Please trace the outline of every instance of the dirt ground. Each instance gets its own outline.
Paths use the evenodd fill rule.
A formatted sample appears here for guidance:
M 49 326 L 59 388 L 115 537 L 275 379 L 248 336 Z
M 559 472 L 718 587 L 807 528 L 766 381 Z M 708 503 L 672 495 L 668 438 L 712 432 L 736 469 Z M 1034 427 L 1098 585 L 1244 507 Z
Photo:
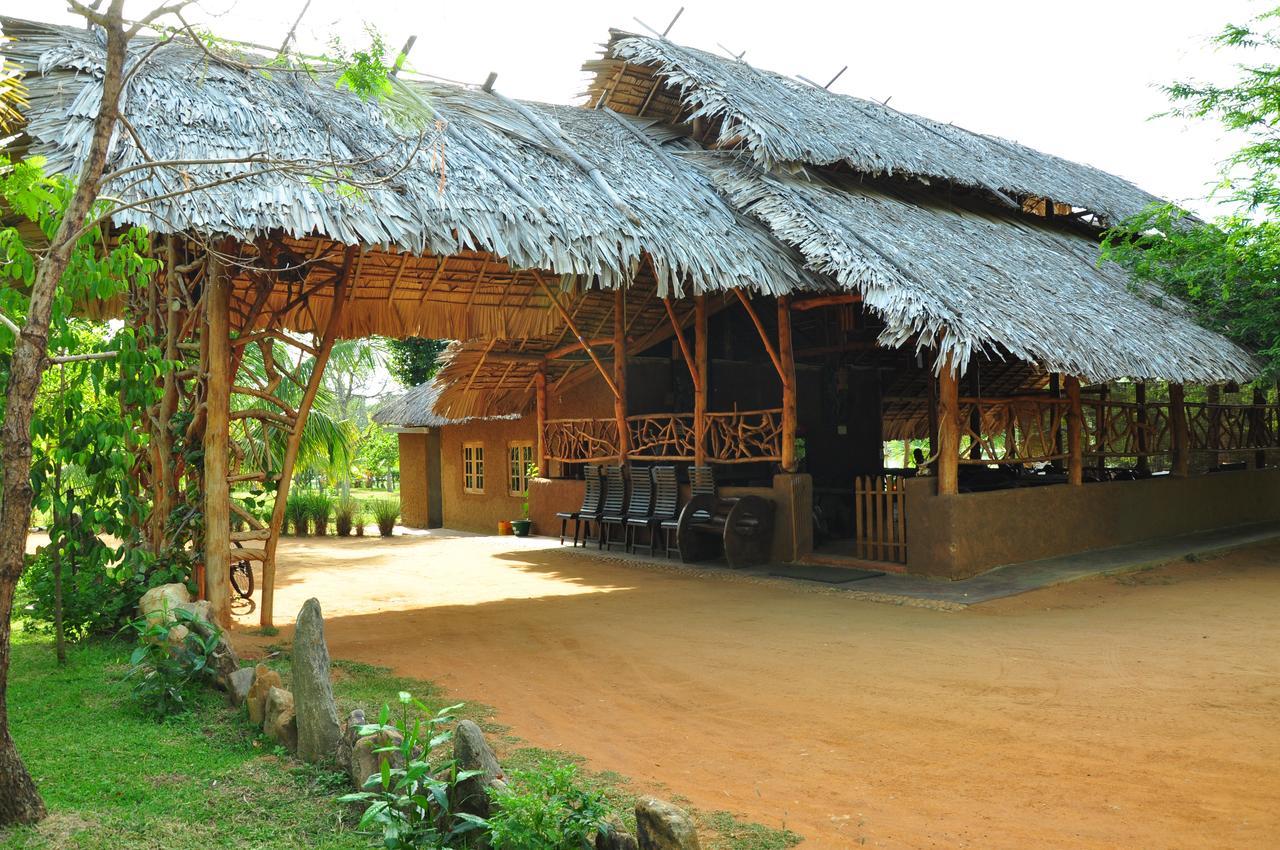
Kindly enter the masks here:
M 491 537 L 417 538 L 376 541 L 290 541 L 284 544 L 276 623 L 287 624 L 309 595 L 322 601 L 331 652 L 443 683 L 458 695 L 495 706 L 500 721 L 534 745 L 582 753 L 594 769 L 618 771 L 659 792 L 799 832 L 813 848 L 1275 848 L 1280 838 L 1280 544 L 1245 550 L 1218 559 L 1052 588 L 955 613 L 881 604 L 778 585 L 681 575 L 560 551 L 552 544 Z

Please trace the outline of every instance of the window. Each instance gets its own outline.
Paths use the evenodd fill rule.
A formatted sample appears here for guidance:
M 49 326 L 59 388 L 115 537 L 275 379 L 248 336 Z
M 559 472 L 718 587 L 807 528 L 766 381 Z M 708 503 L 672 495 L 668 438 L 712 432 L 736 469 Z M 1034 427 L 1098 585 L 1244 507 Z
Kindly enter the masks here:
M 483 494 L 485 487 L 484 456 L 484 448 L 483 443 L 463 443 L 464 477 L 464 492 L 471 493 Z
M 509 494 L 522 496 L 527 488 L 529 479 L 528 470 L 533 461 L 533 442 L 513 442 L 508 445 L 509 463 Z

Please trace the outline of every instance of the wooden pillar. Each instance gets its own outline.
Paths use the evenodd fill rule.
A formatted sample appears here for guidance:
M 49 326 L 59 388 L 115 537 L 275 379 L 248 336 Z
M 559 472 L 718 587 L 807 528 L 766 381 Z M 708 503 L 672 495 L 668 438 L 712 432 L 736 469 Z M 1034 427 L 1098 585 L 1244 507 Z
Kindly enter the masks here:
M 1185 389 L 1182 383 L 1169 383 L 1169 409 L 1172 455 L 1172 474 L 1179 477 L 1185 477 L 1189 474 L 1190 454 L 1189 430 L 1185 404 Z
M 1138 382 L 1135 387 L 1136 413 L 1136 420 L 1137 428 L 1136 439 L 1138 454 L 1136 466 L 1139 473 L 1145 474 L 1150 472 L 1150 461 L 1147 453 L 1150 447 L 1147 433 L 1148 417 L 1146 386 L 1145 382 Z
M 937 447 L 938 495 L 958 494 L 958 476 L 960 432 L 960 417 L 958 395 L 958 376 L 952 360 L 948 359 L 943 365 L 938 377 L 938 443 Z
M 784 472 L 795 472 L 798 467 L 796 448 L 796 439 L 798 412 L 797 407 L 796 375 L 792 335 L 790 308 L 790 298 L 784 295 L 777 298 L 778 345 L 782 369 L 782 422 L 781 445 L 781 465 Z
M 1221 461 L 1220 449 L 1221 445 L 1221 387 L 1217 385 L 1211 385 L 1206 388 L 1206 397 L 1208 418 L 1206 447 L 1210 452 L 1211 467 L 1217 467 Z
M 1055 399 L 1059 399 L 1062 397 L 1061 384 L 1061 377 L 1060 373 L 1055 372 L 1050 374 L 1048 387 L 1050 395 Z M 1065 453 L 1062 430 L 1060 426 L 1054 431 L 1053 442 L 1054 454 L 1061 456 Z M 1059 466 L 1061 461 L 1055 461 L 1055 466 Z
M 702 466 L 707 464 L 706 441 L 706 421 L 709 366 L 708 314 L 705 296 L 697 294 L 694 298 L 695 310 L 695 351 L 694 355 L 697 372 L 694 403 L 695 465 Z
M 1066 394 L 1069 404 L 1067 424 L 1068 484 L 1078 486 L 1083 484 L 1084 457 L 1083 452 L 1083 415 L 1081 399 L 1081 388 L 1079 378 L 1067 375 L 1064 380 Z
M 1266 449 L 1261 447 L 1265 445 L 1265 417 L 1266 391 L 1260 387 L 1254 387 L 1252 396 L 1251 427 L 1252 440 L 1257 448 L 1255 455 L 1255 468 L 1264 468 L 1267 464 Z
M 928 438 L 929 442 L 928 456 L 936 458 L 938 449 L 939 421 L 938 398 L 938 381 L 934 378 L 933 370 L 935 359 L 934 351 L 930 350 L 928 354 L 926 379 L 927 393 Z M 929 465 L 936 469 L 936 460 L 932 460 Z
M 536 454 L 539 474 L 544 477 L 549 477 L 549 466 L 546 456 L 544 434 L 547 415 L 547 368 L 546 363 L 544 359 L 538 366 L 535 376 L 535 397 L 537 437 L 536 442 Z
M 625 288 L 620 285 L 614 294 L 613 327 L 613 339 L 614 359 L 613 363 L 614 383 L 616 390 L 614 401 L 615 416 L 618 432 L 618 464 L 625 464 L 628 454 L 629 432 L 627 420 L 626 387 L 627 356 L 626 347 L 626 309 Z
M 230 531 L 230 496 L 228 460 L 230 397 L 231 393 L 229 321 L 231 285 L 221 258 L 211 250 L 207 259 L 204 335 L 208 342 L 208 372 L 206 378 L 206 414 L 203 441 L 204 497 L 204 550 L 205 596 L 211 604 L 211 613 L 216 624 L 225 627 L 230 626 L 229 566 L 231 542 Z
M 1100 478 L 1105 480 L 1107 465 L 1107 435 L 1111 433 L 1110 410 L 1108 405 L 1109 395 L 1109 385 L 1103 382 L 1099 389 L 1099 403 L 1096 409 L 1097 413 L 1096 422 L 1096 446 L 1098 453 L 1096 461 L 1096 465 Z

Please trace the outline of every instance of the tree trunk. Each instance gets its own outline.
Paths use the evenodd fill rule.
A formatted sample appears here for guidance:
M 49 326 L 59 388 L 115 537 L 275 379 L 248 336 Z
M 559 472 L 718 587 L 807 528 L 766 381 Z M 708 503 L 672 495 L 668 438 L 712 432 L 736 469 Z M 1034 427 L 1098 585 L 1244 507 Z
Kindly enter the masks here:
M 101 101 L 85 163 L 63 219 L 37 271 L 31 292 L 27 317 L 12 354 L 3 426 L 0 430 L 0 457 L 3 461 L 3 502 L 0 506 L 0 827 L 41 820 L 47 811 L 9 733 L 7 707 L 7 679 L 11 653 L 10 630 L 15 588 L 25 565 L 24 556 L 33 495 L 30 471 L 32 454 L 31 427 L 34 403 L 43 373 L 48 364 L 47 339 L 56 288 L 68 266 L 75 246 L 74 236 L 84 222 L 95 199 L 104 168 L 110 136 L 116 122 L 127 39 L 122 25 L 122 0 L 115 0 L 103 16 L 107 23 L 106 64 Z

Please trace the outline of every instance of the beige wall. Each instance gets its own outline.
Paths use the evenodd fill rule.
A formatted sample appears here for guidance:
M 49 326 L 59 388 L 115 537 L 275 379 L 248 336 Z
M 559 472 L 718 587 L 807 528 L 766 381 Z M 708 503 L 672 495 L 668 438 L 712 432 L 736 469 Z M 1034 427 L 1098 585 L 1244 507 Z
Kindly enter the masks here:
M 1280 520 L 1280 469 L 1271 468 L 1177 478 L 1169 477 L 1070 486 L 1060 485 L 938 496 L 934 478 L 907 480 L 907 508 L 908 572 L 956 579 L 971 576 L 993 567 L 1225 527 Z
M 427 528 L 429 520 L 428 505 L 428 474 L 427 437 L 426 433 L 398 433 L 401 501 L 401 520 L 404 525 L 416 528 Z

